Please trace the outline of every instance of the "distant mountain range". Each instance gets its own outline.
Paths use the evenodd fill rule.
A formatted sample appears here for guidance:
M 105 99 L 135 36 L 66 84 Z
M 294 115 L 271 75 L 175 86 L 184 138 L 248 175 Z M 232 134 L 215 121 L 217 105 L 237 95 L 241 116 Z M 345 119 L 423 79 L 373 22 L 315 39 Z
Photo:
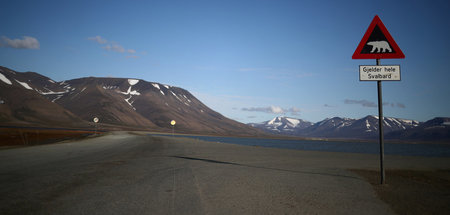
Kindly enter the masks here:
M 342 118 L 338 117 L 328 118 L 316 123 L 312 123 L 304 120 L 287 117 L 275 117 L 274 119 L 260 123 L 249 123 L 252 127 L 259 128 L 267 132 L 274 134 L 288 135 L 306 137 L 329 138 L 362 139 L 377 139 L 379 134 L 378 117 L 370 115 L 360 119 Z M 386 139 L 392 139 L 414 141 L 450 141 L 450 118 L 440 117 L 422 123 L 414 120 L 410 120 L 388 117 L 384 117 L 384 122 L 383 126 Z
M 239 122 L 234 121 L 210 109 L 188 91 L 178 87 L 137 79 L 121 78 L 101 78 L 89 77 L 57 82 L 49 78 L 34 72 L 17 72 L 4 67 L 0 67 L 0 125 L 56 127 L 93 127 L 93 118 L 98 116 L 100 127 L 105 128 L 138 129 L 145 129 L 159 131 L 168 131 L 172 128 L 170 124 L 171 120 L 176 120 L 175 128 L 177 132 L 204 134 L 233 135 L 264 135 L 265 133 L 260 130 Z
M 19 72 L 0 66 L 0 126 L 24 126 L 78 128 L 94 128 L 93 118 L 97 117 L 100 121 L 98 125 L 100 129 L 127 129 L 134 130 L 171 131 L 171 119 L 176 121 L 175 128 L 177 132 L 200 134 L 244 136 L 266 136 L 270 134 L 306 137 L 358 139 L 374 139 L 378 137 L 378 118 L 374 116 L 369 116 L 359 119 L 342 118 L 336 117 L 313 123 L 300 119 L 285 117 L 277 117 L 266 122 L 245 124 L 229 119 L 207 107 L 189 92 L 181 88 L 164 84 L 131 78 L 103 78 L 89 77 L 57 82 L 49 78 L 34 72 Z M 416 141 L 450 141 L 450 118 L 441 117 L 424 122 L 385 117 L 384 122 L 385 138 Z

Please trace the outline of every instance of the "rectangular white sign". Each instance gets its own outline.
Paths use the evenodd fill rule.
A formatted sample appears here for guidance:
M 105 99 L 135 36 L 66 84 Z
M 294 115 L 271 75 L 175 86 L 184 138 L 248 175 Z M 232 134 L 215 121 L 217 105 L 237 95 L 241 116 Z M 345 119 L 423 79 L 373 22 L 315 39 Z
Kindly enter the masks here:
M 401 80 L 400 71 L 400 65 L 382 65 L 378 66 L 374 65 L 360 65 L 359 67 L 360 77 L 360 81 L 399 81 Z

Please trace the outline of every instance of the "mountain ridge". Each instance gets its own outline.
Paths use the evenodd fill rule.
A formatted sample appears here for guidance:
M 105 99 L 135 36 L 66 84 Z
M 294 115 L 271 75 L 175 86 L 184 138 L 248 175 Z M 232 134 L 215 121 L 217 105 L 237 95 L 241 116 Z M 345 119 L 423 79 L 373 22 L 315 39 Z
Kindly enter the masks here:
M 169 124 L 172 119 L 177 121 L 175 128 L 177 132 L 204 134 L 258 136 L 265 135 L 265 133 L 252 127 L 227 118 L 206 106 L 188 91 L 181 88 L 155 82 L 149 82 L 141 79 L 123 78 L 108 78 L 86 77 L 57 82 L 45 76 L 32 72 L 17 72 L 4 67 L 0 67 L 0 120 L 5 124 L 60 126 L 72 126 L 70 117 L 74 118 L 78 127 L 93 127 L 92 119 L 98 116 L 101 125 L 108 127 L 125 127 L 131 129 L 137 129 L 163 131 L 169 131 L 173 128 Z M 28 118 L 21 117 L 20 107 L 25 107 Z M 36 111 L 32 107 L 37 104 L 43 107 Z M 29 95 L 24 99 L 14 95 Z M 58 121 L 47 121 L 52 116 Z
M 85 77 L 56 82 L 50 78 L 34 72 L 19 72 L 0 66 L 0 126 L 37 126 L 90 128 L 94 127 L 93 118 L 97 116 L 100 120 L 99 125 L 105 128 L 118 129 L 131 129 L 161 131 L 167 132 L 172 130 L 170 120 L 177 120 L 176 131 L 184 133 L 241 136 L 265 136 L 269 134 L 317 138 L 368 139 L 375 139 L 378 135 L 378 117 L 371 115 L 358 119 L 336 117 L 328 118 L 316 123 L 290 117 L 277 117 L 262 123 L 253 123 L 245 124 L 229 119 L 209 108 L 188 91 L 174 86 L 132 78 Z M 438 117 L 423 123 L 413 120 L 408 120 L 385 116 L 384 121 L 385 139 L 450 141 L 450 118 Z
M 287 126 L 287 123 L 282 123 L 291 120 L 305 121 L 300 119 L 296 119 L 291 117 L 276 117 L 271 120 L 265 121 L 261 123 L 249 123 L 249 125 L 273 134 L 294 136 L 312 138 L 327 138 L 350 139 L 376 139 L 379 135 L 378 117 L 373 115 L 368 116 L 358 119 L 336 117 L 328 118 L 301 128 L 294 128 Z M 384 117 L 384 121 L 383 126 L 386 139 L 393 139 L 413 141 L 425 141 L 429 140 L 446 141 L 450 141 L 450 118 L 446 117 L 438 117 L 421 123 L 415 120 L 403 119 L 391 117 Z M 278 124 L 272 122 L 279 122 Z

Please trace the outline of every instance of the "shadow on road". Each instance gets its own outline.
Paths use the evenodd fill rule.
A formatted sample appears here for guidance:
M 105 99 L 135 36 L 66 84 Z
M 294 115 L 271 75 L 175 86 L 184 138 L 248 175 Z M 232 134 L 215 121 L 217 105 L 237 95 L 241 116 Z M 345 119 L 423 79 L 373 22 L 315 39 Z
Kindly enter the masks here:
M 322 173 L 306 171 L 289 170 L 277 168 L 258 166 L 235 163 L 231 162 L 221 161 L 209 159 L 190 157 L 182 156 L 168 156 L 170 157 L 189 160 L 200 161 L 204 162 L 220 164 L 237 166 L 255 168 L 262 169 L 279 171 L 295 173 L 301 174 L 320 175 L 326 176 L 337 177 L 348 178 L 358 180 L 362 180 L 361 178 L 350 176 L 337 174 L 327 173 Z

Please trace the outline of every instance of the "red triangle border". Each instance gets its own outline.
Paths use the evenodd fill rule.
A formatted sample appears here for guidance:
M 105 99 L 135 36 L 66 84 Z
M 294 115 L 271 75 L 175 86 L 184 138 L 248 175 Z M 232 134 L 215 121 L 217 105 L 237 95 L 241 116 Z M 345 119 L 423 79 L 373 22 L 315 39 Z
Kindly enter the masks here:
M 352 59 L 388 59 L 401 58 L 405 58 L 405 56 L 397 44 L 384 25 L 378 15 L 376 15 L 372 21 L 363 37 L 352 56 Z M 395 50 L 395 53 L 378 53 L 362 54 L 361 52 L 368 40 L 374 29 L 377 24 L 380 29 L 390 44 L 392 49 Z

